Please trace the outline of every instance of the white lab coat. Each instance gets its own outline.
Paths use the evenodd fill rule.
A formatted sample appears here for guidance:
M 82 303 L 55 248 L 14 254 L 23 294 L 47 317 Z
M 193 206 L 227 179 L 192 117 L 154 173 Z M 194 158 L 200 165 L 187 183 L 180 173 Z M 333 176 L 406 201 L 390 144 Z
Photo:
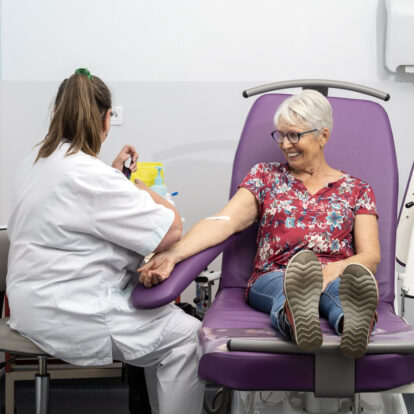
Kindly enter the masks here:
M 136 270 L 144 257 L 155 249 L 171 226 L 174 216 L 172 211 L 154 202 L 146 192 L 138 189 L 118 171 L 106 165 L 98 159 L 81 152 L 66 157 L 69 144 L 63 143 L 52 155 L 33 164 L 38 147 L 19 170 L 14 193 L 12 213 L 8 223 L 8 232 L 11 242 L 7 280 L 7 292 L 11 311 L 10 326 L 28 337 L 47 353 L 76 365 L 98 365 L 112 362 L 112 344 L 116 345 L 126 360 L 137 359 L 153 351 L 167 333 L 173 330 L 174 316 L 178 310 L 172 305 L 150 310 L 137 310 L 130 305 L 129 296 L 137 278 Z

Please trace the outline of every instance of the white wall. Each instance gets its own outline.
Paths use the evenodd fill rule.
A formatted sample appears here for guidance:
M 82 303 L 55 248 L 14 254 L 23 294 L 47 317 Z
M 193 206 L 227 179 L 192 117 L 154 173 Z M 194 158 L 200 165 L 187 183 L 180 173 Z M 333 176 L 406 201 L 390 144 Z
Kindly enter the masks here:
M 107 80 L 138 81 L 257 81 L 304 77 L 336 77 L 372 81 L 377 71 L 376 50 L 376 34 L 377 0 L 312 0 L 257 0 L 175 0 L 2 0 L 2 71 L 4 80 L 61 80 L 72 67 L 88 66 Z
M 252 102 L 241 97 L 242 89 L 273 81 L 300 78 L 325 78 L 360 83 L 391 93 L 391 101 L 382 103 L 389 115 L 394 133 L 400 173 L 400 198 L 403 192 L 413 158 L 412 143 L 412 116 L 414 96 L 413 77 L 391 74 L 383 66 L 385 21 L 383 0 L 289 0 L 225 0 L 177 0 L 173 2 L 157 0 L 0 0 L 0 223 L 6 222 L 9 211 L 10 177 L 20 160 L 33 144 L 41 140 L 47 129 L 49 108 L 60 81 L 78 67 L 87 67 L 108 82 L 114 94 L 114 103 L 124 106 L 125 125 L 112 128 L 111 135 L 102 150 L 101 157 L 109 163 L 123 143 L 129 142 L 137 146 L 142 161 L 163 161 L 166 165 L 166 180 L 170 190 L 181 192 L 176 203 L 186 220 L 186 230 L 200 218 L 217 210 L 227 198 L 232 159 L 246 114 Z M 352 96 L 347 92 L 332 90 L 334 96 Z M 382 150 L 373 146 L 372 151 Z

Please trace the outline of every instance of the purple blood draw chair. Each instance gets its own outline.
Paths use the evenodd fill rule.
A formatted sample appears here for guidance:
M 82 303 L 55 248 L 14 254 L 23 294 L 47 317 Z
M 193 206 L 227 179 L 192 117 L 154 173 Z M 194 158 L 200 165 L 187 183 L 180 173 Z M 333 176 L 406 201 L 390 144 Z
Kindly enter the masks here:
M 149 290 L 137 285 L 131 296 L 134 306 L 141 308 L 152 308 L 172 301 L 220 252 L 224 251 L 220 289 L 205 317 L 199 334 L 200 348 L 199 377 L 208 382 L 213 382 L 234 390 L 314 391 L 316 397 L 351 397 L 357 393 L 386 390 L 414 382 L 414 329 L 394 313 L 395 248 L 397 209 L 398 175 L 393 137 L 388 117 L 384 109 L 378 103 L 366 100 L 330 97 L 334 118 L 332 136 L 326 148 L 326 157 L 329 164 L 370 183 L 374 190 L 377 202 L 382 258 L 376 276 L 379 285 L 380 301 L 378 306 L 379 320 L 371 337 L 366 356 L 356 361 L 343 356 L 338 352 L 340 337 L 332 332 L 325 320 L 321 318 L 321 325 L 324 336 L 321 349 L 313 353 L 304 353 L 293 343 L 283 340 L 271 326 L 269 315 L 254 310 L 245 303 L 244 294 L 247 282 L 252 272 L 256 243 L 257 224 L 252 226 L 221 244 L 198 254 L 177 265 L 169 279 Z M 264 94 L 255 101 L 247 117 L 234 160 L 230 196 L 233 196 L 242 180 L 252 167 L 258 162 L 285 161 L 283 155 L 269 135 L 273 128 L 273 117 L 279 105 L 289 95 L 275 94 Z M 274 90 L 295 87 L 313 88 L 327 94 L 328 87 L 347 89 L 371 95 L 384 100 L 390 99 L 387 94 L 362 86 L 342 82 L 319 80 L 298 80 L 272 84 L 244 91 L 245 97 Z

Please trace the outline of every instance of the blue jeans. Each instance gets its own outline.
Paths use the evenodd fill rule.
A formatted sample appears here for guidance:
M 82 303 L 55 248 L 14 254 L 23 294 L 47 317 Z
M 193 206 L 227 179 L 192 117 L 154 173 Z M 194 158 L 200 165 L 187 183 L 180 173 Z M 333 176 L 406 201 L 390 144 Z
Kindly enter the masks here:
M 292 339 L 291 328 L 282 310 L 286 299 L 283 290 L 284 271 L 276 271 L 267 273 L 258 278 L 252 286 L 249 292 L 249 304 L 256 310 L 270 314 L 271 323 L 280 333 Z M 339 336 L 341 333 L 341 324 L 343 317 L 343 311 L 339 296 L 339 291 L 340 277 L 328 284 L 325 290 L 321 295 L 319 305 L 319 311 L 320 315 L 328 319 L 329 324 Z

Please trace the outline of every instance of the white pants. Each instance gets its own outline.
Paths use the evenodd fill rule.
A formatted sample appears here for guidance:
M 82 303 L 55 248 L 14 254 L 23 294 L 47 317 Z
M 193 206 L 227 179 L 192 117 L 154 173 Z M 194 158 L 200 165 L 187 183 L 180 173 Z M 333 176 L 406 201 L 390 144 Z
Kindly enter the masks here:
M 128 364 L 145 368 L 145 374 L 151 407 L 153 414 L 201 414 L 204 394 L 204 385 L 198 380 L 197 371 L 198 367 L 197 348 L 197 332 L 201 325 L 198 320 L 186 314 L 177 308 L 174 318 L 174 327 L 164 337 L 155 351 L 138 359 L 124 361 Z M 113 344 L 113 359 L 124 360 L 119 350 Z

